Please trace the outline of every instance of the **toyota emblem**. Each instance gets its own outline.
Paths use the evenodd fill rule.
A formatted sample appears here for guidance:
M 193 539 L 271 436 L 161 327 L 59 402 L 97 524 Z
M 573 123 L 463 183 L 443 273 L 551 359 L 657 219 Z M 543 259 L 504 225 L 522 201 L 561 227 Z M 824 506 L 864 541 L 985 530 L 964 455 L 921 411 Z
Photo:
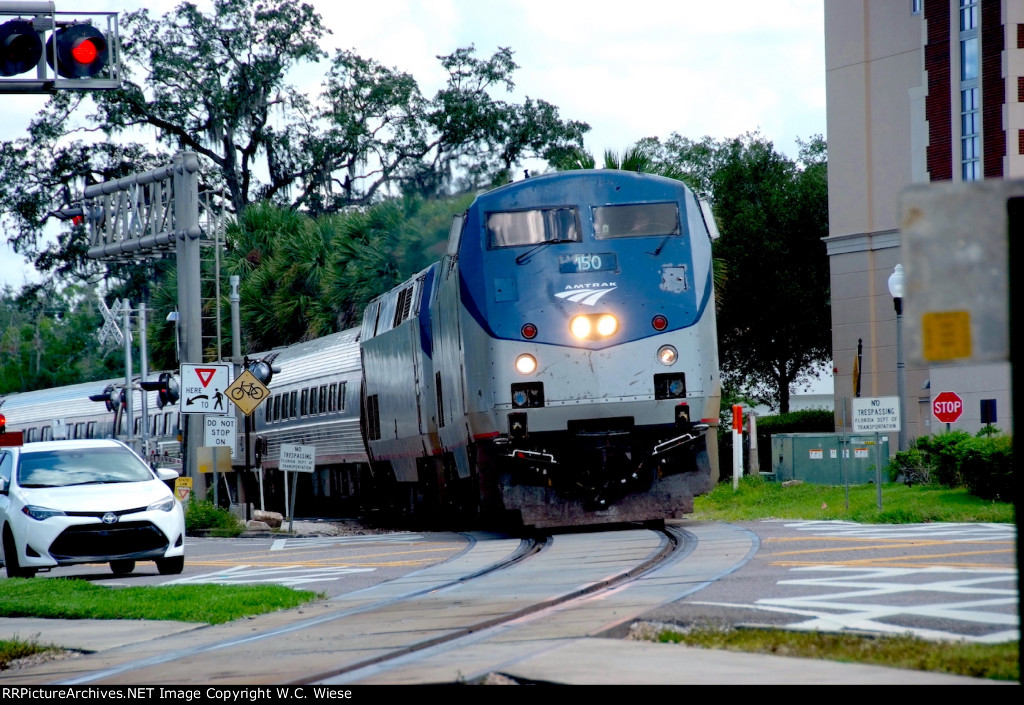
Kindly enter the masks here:
M 101 520 L 105 524 L 113 524 L 118 522 L 118 516 L 112 512 L 108 512 L 103 515 Z

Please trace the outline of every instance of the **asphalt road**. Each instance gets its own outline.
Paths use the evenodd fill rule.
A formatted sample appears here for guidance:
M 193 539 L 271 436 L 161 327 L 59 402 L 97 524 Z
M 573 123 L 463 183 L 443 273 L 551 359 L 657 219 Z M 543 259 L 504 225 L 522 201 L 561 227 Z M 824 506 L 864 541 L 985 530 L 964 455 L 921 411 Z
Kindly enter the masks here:
M 859 525 L 840 522 L 762 521 L 736 523 L 756 537 L 756 548 L 740 568 L 680 600 L 647 613 L 646 620 L 699 625 L 762 625 L 830 631 L 913 632 L 924 638 L 962 638 L 984 642 L 1019 640 L 1018 572 L 1015 557 L 1016 529 L 1010 524 Z M 108 585 L 153 585 L 173 583 L 279 583 L 332 597 L 369 587 L 458 556 L 470 546 L 470 536 L 456 533 L 399 532 L 367 535 L 292 537 L 278 535 L 247 538 L 187 538 L 185 571 L 179 576 L 160 576 L 153 562 L 139 562 L 132 575 L 114 576 L 106 564 L 59 568 L 37 577 L 77 577 Z M 687 520 L 669 522 L 686 529 Z

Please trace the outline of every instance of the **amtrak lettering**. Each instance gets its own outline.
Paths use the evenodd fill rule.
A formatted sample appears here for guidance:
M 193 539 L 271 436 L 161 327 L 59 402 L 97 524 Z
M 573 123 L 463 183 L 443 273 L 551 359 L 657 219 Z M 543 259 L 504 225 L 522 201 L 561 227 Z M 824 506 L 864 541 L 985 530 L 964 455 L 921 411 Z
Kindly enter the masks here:
M 606 294 L 617 289 L 617 283 L 612 282 L 608 283 L 598 283 L 567 285 L 565 290 L 554 295 L 558 298 L 589 306 L 595 306 L 598 301 Z

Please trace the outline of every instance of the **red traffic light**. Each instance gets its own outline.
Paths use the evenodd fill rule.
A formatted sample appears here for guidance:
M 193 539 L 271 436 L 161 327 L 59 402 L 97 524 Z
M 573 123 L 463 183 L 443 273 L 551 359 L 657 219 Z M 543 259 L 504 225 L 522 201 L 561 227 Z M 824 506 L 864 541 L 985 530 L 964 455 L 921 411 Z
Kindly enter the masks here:
M 57 29 L 50 39 L 47 49 L 47 61 L 57 74 L 65 78 L 86 78 L 94 76 L 106 67 L 109 59 L 109 53 L 106 39 L 102 32 L 88 24 L 72 24 Z M 57 58 L 54 66 L 54 54 Z
M 21 19 L 14 19 L 0 25 L 0 76 L 14 76 L 32 70 L 39 62 L 42 56 L 42 40 L 30 21 Z

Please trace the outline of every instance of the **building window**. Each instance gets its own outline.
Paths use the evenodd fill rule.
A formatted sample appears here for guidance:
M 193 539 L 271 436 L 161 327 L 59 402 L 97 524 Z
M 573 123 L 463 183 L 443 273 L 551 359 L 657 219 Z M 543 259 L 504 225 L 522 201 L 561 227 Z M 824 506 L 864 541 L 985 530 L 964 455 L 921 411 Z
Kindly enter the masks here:
M 979 75 L 979 42 L 978 33 L 979 5 L 978 0 L 960 0 L 959 27 L 960 52 L 961 136 L 961 173 L 963 181 L 974 181 L 982 178 L 981 159 L 981 127 L 980 123 L 978 79 Z
M 923 0 L 911 0 L 911 15 L 917 15 L 921 14 L 923 7 Z

